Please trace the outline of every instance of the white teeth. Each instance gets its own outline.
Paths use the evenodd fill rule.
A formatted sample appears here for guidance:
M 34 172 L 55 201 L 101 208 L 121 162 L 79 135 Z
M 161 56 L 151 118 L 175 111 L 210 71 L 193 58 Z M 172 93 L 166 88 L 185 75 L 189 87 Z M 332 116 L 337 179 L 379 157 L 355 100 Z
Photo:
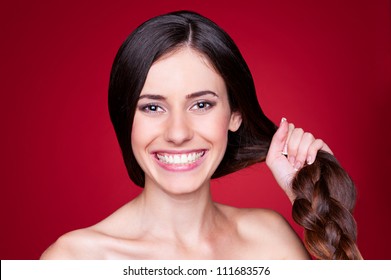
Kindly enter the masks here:
M 186 155 L 184 154 L 182 154 L 180 159 L 181 163 L 185 163 L 188 162 L 188 159 Z
M 201 152 L 185 154 L 176 154 L 172 155 L 164 154 L 165 155 L 160 154 L 156 154 L 157 158 L 162 162 L 166 164 L 189 164 L 194 162 L 204 155 L 204 151 Z

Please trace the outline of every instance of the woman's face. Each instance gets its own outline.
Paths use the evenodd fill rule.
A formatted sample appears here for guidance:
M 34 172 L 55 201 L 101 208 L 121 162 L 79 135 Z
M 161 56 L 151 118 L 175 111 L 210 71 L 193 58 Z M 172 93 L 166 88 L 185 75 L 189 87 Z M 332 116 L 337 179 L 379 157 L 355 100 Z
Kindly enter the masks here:
M 162 188 L 168 192 L 177 194 L 188 193 L 196 190 L 202 186 L 207 186 L 212 175 L 222 159 L 227 145 L 228 130 L 236 131 L 239 127 L 241 122 L 240 114 L 231 112 L 228 99 L 226 86 L 222 78 L 213 68 L 205 57 L 192 49 L 185 47 L 169 54 L 156 61 L 149 70 L 146 81 L 139 98 L 133 123 L 131 141 L 133 152 L 140 166 L 145 173 L 145 187 L 152 185 Z

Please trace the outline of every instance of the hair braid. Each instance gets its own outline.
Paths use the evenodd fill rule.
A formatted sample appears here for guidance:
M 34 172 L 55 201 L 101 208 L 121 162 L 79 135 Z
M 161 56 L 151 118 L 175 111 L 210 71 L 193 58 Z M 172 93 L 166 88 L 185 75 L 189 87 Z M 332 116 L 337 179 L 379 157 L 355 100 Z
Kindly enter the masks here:
M 362 259 L 356 244 L 357 231 L 355 221 L 352 214 L 356 198 L 356 193 L 354 183 L 332 155 L 326 152 L 318 151 L 317 160 L 311 165 L 307 165 L 300 170 L 292 182 L 292 189 L 296 196 L 293 206 L 292 213 L 293 219 L 300 225 L 304 227 L 304 241 L 308 251 L 317 259 Z

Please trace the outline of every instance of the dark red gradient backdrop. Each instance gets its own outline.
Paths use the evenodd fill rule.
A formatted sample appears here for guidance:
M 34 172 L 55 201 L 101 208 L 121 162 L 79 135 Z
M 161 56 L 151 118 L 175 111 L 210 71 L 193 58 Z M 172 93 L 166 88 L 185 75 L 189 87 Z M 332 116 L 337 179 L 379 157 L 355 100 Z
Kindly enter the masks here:
M 385 0 L 349 1 L 330 0 L 314 1 L 209 1 L 203 0 L 115 1 L 3 1 L 0 5 L 1 136 L 0 259 L 35 259 L 58 237 L 65 232 L 96 223 L 141 192 L 128 180 L 108 114 L 107 105 L 108 79 L 112 61 L 120 44 L 137 25 L 150 17 L 174 10 L 190 9 L 209 17 L 225 29 L 236 41 L 251 69 L 256 83 L 259 99 L 266 114 L 277 123 L 282 116 L 327 142 L 339 160 L 356 182 L 359 196 L 355 214 L 359 231 L 358 242 L 364 257 L 368 259 L 391 259 L 390 154 L 390 79 L 391 75 L 390 2 Z M 290 204 L 263 164 L 214 181 L 213 193 L 217 201 L 243 207 L 266 207 L 278 210 L 294 225 L 290 215 Z M 294 226 L 300 235 L 301 229 Z

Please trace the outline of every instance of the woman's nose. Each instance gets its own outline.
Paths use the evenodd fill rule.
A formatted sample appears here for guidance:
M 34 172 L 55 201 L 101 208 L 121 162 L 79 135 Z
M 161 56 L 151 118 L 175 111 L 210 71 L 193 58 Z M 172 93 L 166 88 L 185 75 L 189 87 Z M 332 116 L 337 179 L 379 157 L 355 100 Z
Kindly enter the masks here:
M 184 116 L 186 115 L 181 113 L 178 113 L 174 114 L 170 114 L 172 115 L 168 118 L 165 133 L 165 137 L 166 141 L 173 143 L 176 145 L 180 145 L 192 139 L 193 135 L 193 131 L 190 122 L 186 116 Z

